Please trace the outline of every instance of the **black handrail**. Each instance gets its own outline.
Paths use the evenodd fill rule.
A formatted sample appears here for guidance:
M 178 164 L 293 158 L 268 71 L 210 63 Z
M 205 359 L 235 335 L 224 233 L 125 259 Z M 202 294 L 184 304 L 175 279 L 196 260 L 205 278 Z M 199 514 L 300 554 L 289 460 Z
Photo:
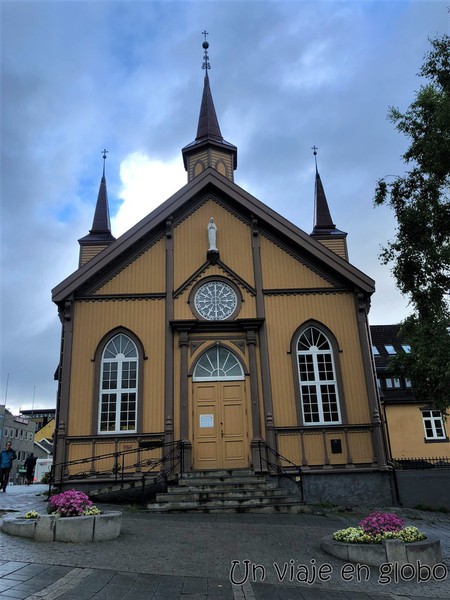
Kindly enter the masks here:
M 72 478 L 87 478 L 88 474 L 92 476 L 100 477 L 114 474 L 114 483 L 118 483 L 119 476 L 123 485 L 126 470 L 132 470 L 141 469 L 146 466 L 150 467 L 147 471 L 143 473 L 143 485 L 145 485 L 145 477 L 158 467 L 163 466 L 164 477 L 166 478 L 176 470 L 178 465 L 183 470 L 183 443 L 180 439 L 174 442 L 166 443 L 160 442 L 147 445 L 144 443 L 137 448 L 87 457 L 53 464 L 49 478 L 49 493 L 53 485 L 59 485 L 60 490 L 62 488 L 64 473 L 70 466 L 77 465 L 86 465 L 91 464 L 90 469 L 85 469 L 71 475 Z M 162 457 L 158 459 L 140 459 L 132 464 L 125 466 L 125 457 L 129 455 L 134 455 L 153 450 L 158 447 L 164 448 Z M 111 468 L 103 470 L 94 470 L 93 467 L 96 461 L 106 460 L 114 458 L 114 463 Z M 59 484 L 56 482 L 58 469 L 59 467 Z M 168 469 L 165 465 L 169 465 Z M 160 477 L 162 473 L 157 476 Z
M 258 440 L 258 447 L 260 465 L 263 461 L 269 470 L 275 471 L 278 475 L 286 477 L 295 483 L 300 490 L 301 500 L 302 504 L 304 501 L 304 495 L 301 466 L 297 465 L 284 456 L 279 453 L 269 446 L 264 441 Z M 293 473 L 286 470 L 280 465 L 280 461 L 288 463 L 297 472 Z M 270 455 L 274 457 L 275 461 L 270 460 Z M 261 450 L 264 449 L 264 454 Z

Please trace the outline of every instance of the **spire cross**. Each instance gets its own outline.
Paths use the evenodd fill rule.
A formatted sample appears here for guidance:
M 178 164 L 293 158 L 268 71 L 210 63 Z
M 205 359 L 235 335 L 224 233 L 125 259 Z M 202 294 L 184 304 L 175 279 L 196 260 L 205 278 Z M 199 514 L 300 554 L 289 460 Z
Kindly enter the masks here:
M 204 34 L 205 40 L 202 45 L 204 49 L 204 56 L 203 60 L 202 69 L 206 69 L 207 70 L 211 68 L 209 61 L 208 51 L 207 51 L 209 47 L 209 43 L 206 40 L 206 36 L 210 34 L 205 30 L 202 33 L 203 36 Z
M 109 150 L 103 149 L 102 153 L 103 161 L 103 176 L 105 176 L 105 164 L 107 156 L 105 155 L 109 152 L 107 151 Z
M 318 146 L 317 148 L 314 144 L 312 148 L 311 148 L 313 151 L 314 156 L 315 160 L 316 172 L 317 170 L 317 154 Z

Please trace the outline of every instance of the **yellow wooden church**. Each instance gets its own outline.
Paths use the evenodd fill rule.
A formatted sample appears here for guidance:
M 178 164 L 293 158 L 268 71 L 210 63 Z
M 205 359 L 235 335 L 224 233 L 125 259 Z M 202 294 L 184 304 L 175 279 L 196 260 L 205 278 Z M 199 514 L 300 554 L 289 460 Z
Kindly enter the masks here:
M 92 229 L 80 241 L 80 267 L 52 291 L 62 325 L 55 454 L 56 476 L 64 486 L 82 480 L 114 477 L 123 480 L 171 469 L 173 477 L 210 471 L 273 474 L 281 469 L 300 473 L 306 501 L 361 502 L 367 494 L 386 502 L 390 494 L 367 316 L 375 282 L 348 261 L 346 234 L 334 225 L 318 171 L 315 182 L 315 226 L 309 235 L 234 183 L 238 149 L 222 137 L 210 89 L 207 58 L 196 140 L 181 149 L 188 183 L 118 239 L 111 235 L 105 174 L 101 181 Z

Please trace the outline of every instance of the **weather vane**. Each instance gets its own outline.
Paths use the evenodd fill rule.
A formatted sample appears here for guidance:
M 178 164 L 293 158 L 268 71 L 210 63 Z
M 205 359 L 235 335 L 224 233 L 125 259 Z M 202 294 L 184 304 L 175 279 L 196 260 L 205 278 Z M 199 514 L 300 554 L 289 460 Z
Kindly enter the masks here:
M 202 35 L 204 35 L 205 39 L 202 45 L 204 49 L 204 56 L 203 60 L 202 69 L 210 69 L 211 67 L 209 62 L 209 58 L 208 53 L 209 44 L 206 39 L 207 35 L 209 35 L 209 34 L 206 30 L 202 32 Z
M 103 177 L 105 174 L 105 165 L 108 151 L 105 147 L 102 152 L 103 162 Z
M 316 169 L 317 171 L 317 154 L 318 146 L 317 148 L 314 144 L 313 147 L 311 149 L 313 150 L 313 154 L 315 159 L 315 163 Z

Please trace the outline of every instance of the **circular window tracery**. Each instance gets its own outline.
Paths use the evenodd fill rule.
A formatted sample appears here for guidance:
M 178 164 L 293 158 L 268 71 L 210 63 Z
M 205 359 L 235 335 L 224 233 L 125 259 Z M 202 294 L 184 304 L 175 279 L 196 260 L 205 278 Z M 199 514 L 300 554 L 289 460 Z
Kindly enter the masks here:
M 224 281 L 218 279 L 214 279 L 200 285 L 194 295 L 194 305 L 195 309 L 200 316 L 207 320 L 225 320 L 231 317 L 237 309 L 238 305 L 238 297 L 236 292 L 231 285 Z

